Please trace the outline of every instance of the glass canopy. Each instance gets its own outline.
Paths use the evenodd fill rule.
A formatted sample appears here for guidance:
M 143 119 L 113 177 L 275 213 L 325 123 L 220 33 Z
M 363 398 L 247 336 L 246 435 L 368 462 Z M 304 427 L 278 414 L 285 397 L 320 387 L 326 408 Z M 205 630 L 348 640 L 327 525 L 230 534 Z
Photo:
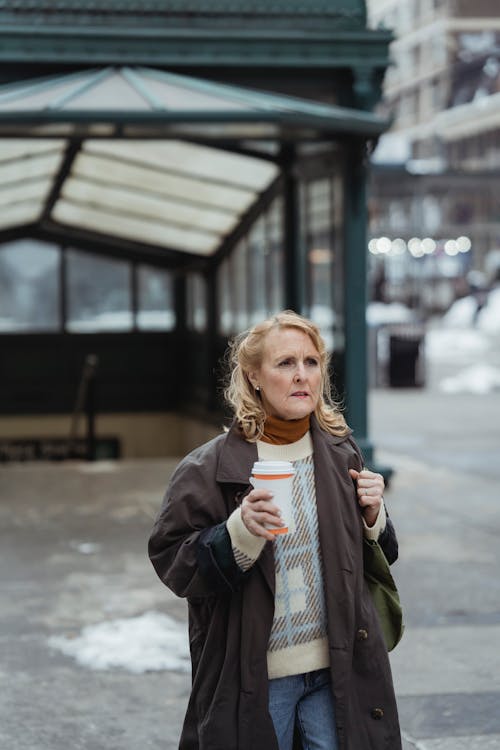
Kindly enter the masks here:
M 212 255 L 260 197 L 280 175 L 276 155 L 282 139 L 298 142 L 330 137 L 335 134 L 377 135 L 385 128 L 385 121 L 372 114 L 148 69 L 123 67 L 81 72 L 0 87 L 0 233 L 19 226 L 35 224 L 77 230 L 204 257 Z

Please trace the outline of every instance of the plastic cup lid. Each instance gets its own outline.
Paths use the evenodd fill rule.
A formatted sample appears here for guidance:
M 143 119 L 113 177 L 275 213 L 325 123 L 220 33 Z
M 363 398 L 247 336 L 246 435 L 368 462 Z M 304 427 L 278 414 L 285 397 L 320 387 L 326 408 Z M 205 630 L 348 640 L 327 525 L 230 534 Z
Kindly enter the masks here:
M 256 475 L 270 475 L 283 474 L 287 475 L 296 473 L 292 463 L 288 461 L 258 461 L 253 464 L 252 474 Z

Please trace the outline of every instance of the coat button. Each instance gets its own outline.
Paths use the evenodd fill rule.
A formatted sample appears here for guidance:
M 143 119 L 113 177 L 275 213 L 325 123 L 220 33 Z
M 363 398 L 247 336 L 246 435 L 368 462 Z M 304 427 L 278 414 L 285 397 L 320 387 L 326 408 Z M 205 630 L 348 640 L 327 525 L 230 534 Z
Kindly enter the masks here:
M 356 637 L 358 641 L 364 641 L 368 639 L 368 631 L 363 628 L 359 628 L 356 634 Z
M 382 708 L 375 708 L 371 710 L 371 715 L 373 719 L 378 720 L 382 719 L 384 715 L 384 712 Z

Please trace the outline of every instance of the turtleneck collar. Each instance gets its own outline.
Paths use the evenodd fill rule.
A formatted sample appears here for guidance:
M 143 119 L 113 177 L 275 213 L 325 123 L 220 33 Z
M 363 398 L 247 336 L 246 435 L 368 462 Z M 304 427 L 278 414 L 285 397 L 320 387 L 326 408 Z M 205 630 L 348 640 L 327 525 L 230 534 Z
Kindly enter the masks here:
M 261 441 L 275 445 L 284 445 L 296 442 L 302 438 L 307 433 L 310 428 L 310 415 L 306 415 L 304 418 L 293 420 L 283 420 L 277 417 L 267 416 L 264 425 L 264 432 Z

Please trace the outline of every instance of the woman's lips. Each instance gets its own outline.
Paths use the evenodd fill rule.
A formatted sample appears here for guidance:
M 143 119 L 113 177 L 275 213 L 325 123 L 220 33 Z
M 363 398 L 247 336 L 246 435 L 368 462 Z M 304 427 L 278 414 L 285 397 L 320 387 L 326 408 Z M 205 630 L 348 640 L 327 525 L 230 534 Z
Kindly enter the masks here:
M 291 393 L 292 397 L 301 398 L 306 398 L 310 395 L 306 392 L 301 391 L 297 392 Z

